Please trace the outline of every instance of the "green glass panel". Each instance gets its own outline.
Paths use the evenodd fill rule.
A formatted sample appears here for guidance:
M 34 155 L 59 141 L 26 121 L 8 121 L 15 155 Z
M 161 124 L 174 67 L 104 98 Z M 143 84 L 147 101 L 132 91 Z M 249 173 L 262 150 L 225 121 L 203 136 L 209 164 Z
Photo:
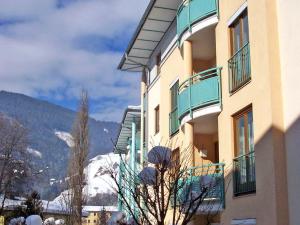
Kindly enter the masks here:
M 216 71 L 211 73 L 211 75 L 206 77 L 201 77 L 201 75 L 198 75 L 192 79 L 195 79 L 194 83 L 186 87 L 179 93 L 178 98 L 179 103 L 178 106 L 178 114 L 180 119 L 186 114 L 190 112 L 199 108 L 207 106 L 207 105 L 220 103 L 219 77 Z
M 191 0 L 190 3 L 190 22 L 193 22 L 199 19 L 204 18 L 212 13 L 215 13 L 217 9 L 215 0 Z
M 188 27 L 189 22 L 188 15 L 188 5 L 185 5 L 179 10 L 178 15 L 177 25 L 178 27 L 178 33 L 180 33 L 187 27 Z
M 191 104 L 192 108 L 196 108 L 207 104 L 212 103 L 219 100 L 218 81 L 218 77 L 214 77 L 212 78 L 206 79 L 191 86 Z
M 217 12 L 217 8 L 218 10 L 217 4 L 217 0 L 191 0 L 189 1 L 185 1 L 181 6 L 178 11 L 177 16 L 177 34 L 180 34 L 179 35 L 187 28 L 195 22 L 199 20 L 203 19 L 210 15 L 218 13 Z

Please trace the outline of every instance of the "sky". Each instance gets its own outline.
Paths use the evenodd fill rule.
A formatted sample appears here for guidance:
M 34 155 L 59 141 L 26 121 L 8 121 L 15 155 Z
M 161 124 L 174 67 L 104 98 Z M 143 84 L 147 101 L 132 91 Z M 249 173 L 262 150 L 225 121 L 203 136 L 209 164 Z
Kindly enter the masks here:
M 128 44 L 147 5 L 150 0 L 0 0 L 0 90 L 20 93 L 51 102 L 75 110 L 80 92 L 84 87 L 89 93 L 91 116 L 99 120 L 114 121 L 119 122 L 127 105 L 136 105 L 140 103 L 139 96 L 140 75 L 136 73 L 126 73 L 117 70 L 117 66 Z

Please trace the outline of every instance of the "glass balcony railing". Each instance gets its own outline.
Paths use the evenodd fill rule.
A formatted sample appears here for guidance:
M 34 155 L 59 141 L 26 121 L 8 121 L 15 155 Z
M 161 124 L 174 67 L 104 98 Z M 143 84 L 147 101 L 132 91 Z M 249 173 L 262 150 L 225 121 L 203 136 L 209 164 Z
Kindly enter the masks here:
M 192 116 L 192 111 L 209 105 L 221 103 L 221 93 L 220 76 L 221 68 L 213 68 L 208 70 L 204 71 L 193 76 L 181 84 L 179 88 L 178 101 L 178 118 L 181 119 L 188 113 Z
M 200 21 L 212 15 L 217 14 L 218 14 L 218 0 L 186 0 L 181 4 L 178 10 L 177 15 L 177 31 L 178 37 L 182 37 L 181 36 L 185 30 L 190 29 L 192 25 L 196 22 Z
M 256 153 L 252 152 L 245 155 L 240 156 L 234 159 L 233 162 L 233 187 L 234 195 L 240 195 L 250 193 L 252 193 L 256 191 L 256 185 L 255 164 L 255 154 Z
M 176 133 L 179 129 L 178 111 L 178 110 L 177 106 L 173 111 L 169 113 L 169 131 L 170 135 L 172 135 Z
M 228 60 L 229 78 L 229 87 L 230 93 L 234 92 L 246 83 L 251 80 L 251 76 L 250 55 L 250 47 L 249 43 L 247 43 Z
M 210 164 L 202 166 L 197 167 L 193 167 L 189 169 L 189 177 L 184 181 L 185 183 L 181 185 L 182 189 L 178 192 L 177 199 L 178 199 L 177 204 L 187 204 L 190 200 L 190 198 L 194 197 L 196 198 L 200 196 L 202 192 L 206 187 L 207 191 L 203 193 L 203 204 L 206 203 L 210 205 L 213 202 L 220 204 L 224 209 L 225 205 L 225 200 L 224 177 L 224 164 L 220 163 L 218 164 Z M 174 206 L 174 199 L 171 203 L 171 205 Z

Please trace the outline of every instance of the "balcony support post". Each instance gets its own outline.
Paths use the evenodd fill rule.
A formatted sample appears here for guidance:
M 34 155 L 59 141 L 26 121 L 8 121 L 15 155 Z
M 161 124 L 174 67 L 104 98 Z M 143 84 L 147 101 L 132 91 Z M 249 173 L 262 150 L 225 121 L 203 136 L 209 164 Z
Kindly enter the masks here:
M 130 158 L 131 170 L 130 170 L 132 177 L 129 179 L 133 182 L 131 184 L 132 188 L 135 184 L 136 168 L 136 123 L 134 122 L 132 122 L 132 128 L 131 147 Z M 134 199 L 131 193 L 130 194 L 130 203 L 131 209 L 135 210 L 134 211 L 134 215 L 136 213 L 136 209 L 134 201 Z
M 146 118 L 147 106 L 146 107 L 147 89 L 147 79 L 146 70 L 144 69 L 142 74 L 141 81 L 141 135 L 140 147 L 141 151 L 141 159 L 142 165 L 144 165 L 146 160 L 146 154 L 147 156 L 146 148 L 144 145 L 145 142 L 146 144 L 146 132 L 144 132 L 146 129 L 146 123 L 145 125 L 146 120 L 143 118 Z
M 193 66 L 192 47 L 192 42 L 188 41 L 184 41 L 183 46 L 184 69 L 185 74 L 183 78 L 183 80 L 190 79 L 193 73 Z M 185 123 L 184 126 L 184 131 L 185 141 L 184 145 L 186 148 L 189 147 L 191 149 L 192 159 L 191 165 L 194 166 L 195 162 L 194 155 L 194 128 L 193 124 L 187 123 Z M 191 98 L 189 98 L 189 105 L 191 111 Z

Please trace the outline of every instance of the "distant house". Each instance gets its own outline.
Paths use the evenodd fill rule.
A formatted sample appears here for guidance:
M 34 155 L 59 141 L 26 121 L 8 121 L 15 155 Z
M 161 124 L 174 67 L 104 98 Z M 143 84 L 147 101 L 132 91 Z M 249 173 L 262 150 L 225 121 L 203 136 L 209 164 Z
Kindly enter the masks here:
M 43 219 L 46 219 L 52 217 L 56 220 L 61 219 L 65 220 L 65 218 L 69 215 L 69 211 L 68 211 L 61 206 L 52 202 L 50 202 L 43 200 Z M 15 210 L 19 207 L 25 207 L 22 203 L 26 200 L 23 198 L 18 198 L 16 199 L 7 199 L 5 200 L 4 209 L 4 216 L 10 212 L 11 212 Z M 89 215 L 87 212 L 83 210 L 83 217 L 87 217 Z M 2 200 L 1 198 L 0 196 L 0 200 Z M 0 221 L 0 225 L 1 225 L 1 222 Z
M 102 224 L 101 221 L 103 221 L 103 217 L 102 219 L 103 213 L 106 217 L 105 221 L 106 219 L 107 223 L 113 215 L 117 213 L 118 213 L 117 207 L 113 206 L 84 206 L 83 209 L 83 211 L 87 213 L 88 216 L 83 218 L 82 221 L 82 225 L 98 225 Z

